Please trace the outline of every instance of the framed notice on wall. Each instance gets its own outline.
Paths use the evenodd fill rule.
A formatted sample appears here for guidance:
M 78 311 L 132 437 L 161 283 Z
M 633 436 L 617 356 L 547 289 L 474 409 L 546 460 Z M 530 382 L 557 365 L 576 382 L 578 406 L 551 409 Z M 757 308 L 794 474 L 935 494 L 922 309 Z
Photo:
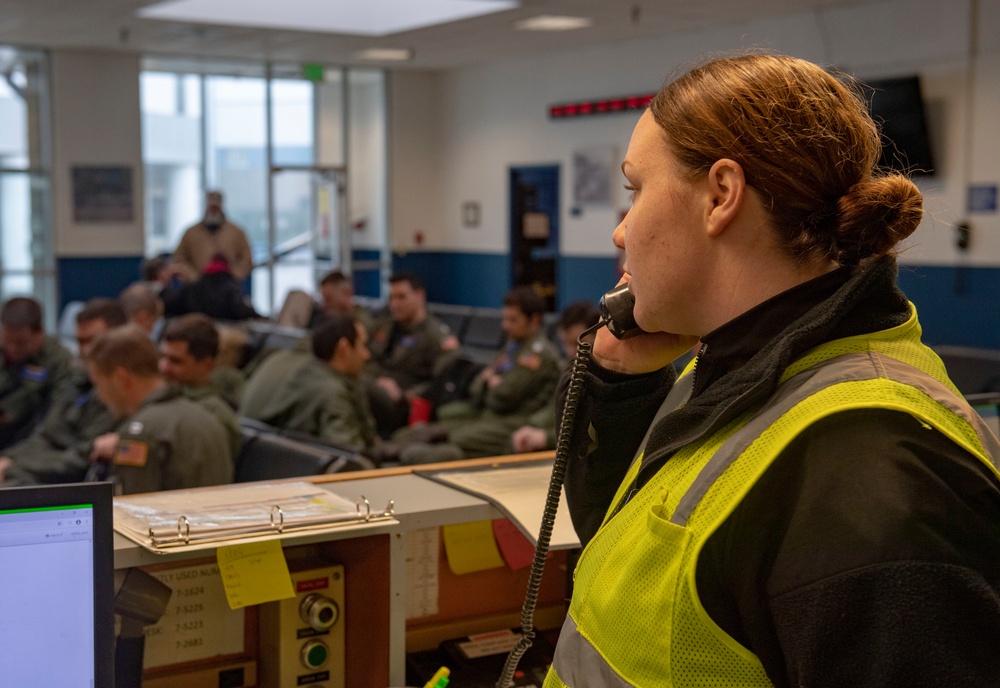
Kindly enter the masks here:
M 131 166 L 101 165 L 77 165 L 72 167 L 73 202 L 74 222 L 81 223 L 132 222 L 134 218 L 134 204 Z
M 615 164 L 615 148 L 610 145 L 603 145 L 574 151 L 573 156 L 573 199 L 575 203 L 608 204 L 612 199 L 612 176 L 617 168 Z

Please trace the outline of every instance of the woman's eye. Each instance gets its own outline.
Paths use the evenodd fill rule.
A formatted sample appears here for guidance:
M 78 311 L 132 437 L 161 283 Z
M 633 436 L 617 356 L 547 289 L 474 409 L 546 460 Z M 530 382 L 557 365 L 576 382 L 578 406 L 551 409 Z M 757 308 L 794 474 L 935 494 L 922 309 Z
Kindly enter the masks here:
M 630 203 L 634 201 L 637 191 L 636 187 L 629 185 L 625 185 L 624 188 L 629 192 L 628 199 Z

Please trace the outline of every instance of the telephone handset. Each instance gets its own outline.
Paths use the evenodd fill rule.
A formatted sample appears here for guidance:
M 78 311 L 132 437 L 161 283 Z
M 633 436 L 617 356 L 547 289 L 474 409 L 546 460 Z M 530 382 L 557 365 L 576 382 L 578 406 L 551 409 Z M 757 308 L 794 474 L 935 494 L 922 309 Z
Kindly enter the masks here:
M 636 323 L 633 312 L 635 301 L 634 297 L 629 290 L 627 282 L 616 287 L 602 296 L 599 302 L 599 308 L 601 319 L 605 322 L 609 332 L 619 339 L 626 339 L 643 333 L 642 329 Z

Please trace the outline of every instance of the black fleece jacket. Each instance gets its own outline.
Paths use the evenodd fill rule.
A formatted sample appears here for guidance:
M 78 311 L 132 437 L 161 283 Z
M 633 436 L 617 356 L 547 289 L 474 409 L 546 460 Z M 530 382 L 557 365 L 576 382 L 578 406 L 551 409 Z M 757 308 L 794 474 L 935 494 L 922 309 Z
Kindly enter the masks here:
M 776 686 L 1000 686 L 1000 653 L 994 648 L 1000 627 L 1000 484 L 986 467 L 948 439 L 904 413 L 884 410 L 851 410 L 832 415 L 803 432 L 779 456 L 701 551 L 696 574 L 698 593 L 707 612 L 720 627 L 759 657 Z M 704 337 L 690 401 L 658 422 L 651 432 L 633 494 L 681 447 L 708 435 L 743 412 L 759 406 L 775 391 L 782 370 L 805 350 L 832 340 L 896 326 L 910 317 L 907 301 L 895 286 L 896 262 L 887 257 L 862 268 L 842 268 L 778 295 Z M 647 429 L 675 378 L 672 369 L 638 377 L 617 374 L 592 363 L 577 418 L 565 487 L 574 525 L 584 544 L 593 537 Z

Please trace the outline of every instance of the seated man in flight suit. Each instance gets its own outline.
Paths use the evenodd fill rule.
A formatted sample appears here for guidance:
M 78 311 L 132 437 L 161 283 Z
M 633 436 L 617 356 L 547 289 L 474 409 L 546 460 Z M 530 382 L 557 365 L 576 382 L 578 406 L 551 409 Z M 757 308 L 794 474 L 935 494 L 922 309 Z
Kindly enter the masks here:
M 380 436 L 387 436 L 407 423 L 410 411 L 409 396 L 427 384 L 459 347 L 459 342 L 446 325 L 428 313 L 426 305 L 426 292 L 418 277 L 412 273 L 400 272 L 390 277 L 389 311 L 392 318 L 375 325 L 371 340 L 372 361 L 366 368 L 366 376 L 375 380 L 369 387 L 371 407 L 376 419 Z
M 136 282 L 125 288 L 118 296 L 118 300 L 125 311 L 130 323 L 137 325 L 152 339 L 156 339 L 162 324 L 164 306 L 161 297 L 152 291 L 146 283 Z
M 4 486 L 74 482 L 83 480 L 89 466 L 92 440 L 112 430 L 118 423 L 97 395 L 88 376 L 83 362 L 95 339 L 110 329 L 124 325 L 127 319 L 123 309 L 114 299 L 96 298 L 90 300 L 76 316 L 76 335 L 79 356 L 66 380 L 54 394 L 48 412 L 29 437 L 7 449 L 0 458 L 0 480 Z
M 470 399 L 445 404 L 437 412 L 439 422 L 435 426 L 412 431 L 417 436 L 437 429 L 447 431 L 447 442 L 430 444 L 415 443 L 407 445 L 409 430 L 401 432 L 397 438 L 403 445 L 400 455 L 400 463 L 411 464 L 506 454 L 512 432 L 525 423 L 537 412 L 551 403 L 563 365 L 558 352 L 542 331 L 541 324 L 545 306 L 544 300 L 528 287 L 517 287 L 504 297 L 502 326 L 508 340 L 503 353 L 480 373 L 470 387 Z
M 251 376 L 244 391 L 239 411 L 242 416 L 263 422 L 275 427 L 302 433 L 361 449 L 372 449 L 376 443 L 375 425 L 368 403 L 368 396 L 359 376 L 369 356 L 366 329 L 357 321 L 349 316 L 330 315 L 313 330 L 311 336 L 311 352 L 296 350 L 280 351 L 269 356 Z
M 234 457 L 238 456 L 242 442 L 242 436 L 239 421 L 233 409 L 223 398 L 211 381 L 219 348 L 219 332 L 211 319 L 203 314 L 189 314 L 171 320 L 165 327 L 159 346 L 159 371 L 167 382 L 178 385 L 185 396 L 201 405 L 223 425 L 229 438 L 231 452 Z
M 226 432 L 221 423 L 201 406 L 185 397 L 177 387 L 171 386 L 159 375 L 157 350 L 142 330 L 130 325 L 107 332 L 94 343 L 87 360 L 88 372 L 100 397 L 120 422 L 117 433 L 95 439 L 91 459 L 109 461 L 109 477 L 116 482 L 119 493 L 126 494 L 225 484 L 233 481 L 234 461 Z
M 0 309 L 0 357 L 2 364 L 0 368 L 0 450 L 27 436 L 45 411 L 56 389 L 68 378 L 71 356 L 54 337 L 45 334 L 42 307 L 32 298 L 16 297 L 8 300 Z
M 540 409 L 529 418 L 524 425 L 515 430 L 510 439 L 512 450 L 517 453 L 541 451 L 555 448 L 557 439 L 557 429 L 555 425 L 555 399 L 550 403 Z M 596 324 L 600 318 L 597 306 L 588 301 L 578 301 L 567 306 L 560 315 L 557 325 L 558 337 L 564 356 L 568 359 L 573 359 L 577 355 L 578 339 L 582 333 Z M 586 339 L 592 343 L 596 335 L 592 334 Z

